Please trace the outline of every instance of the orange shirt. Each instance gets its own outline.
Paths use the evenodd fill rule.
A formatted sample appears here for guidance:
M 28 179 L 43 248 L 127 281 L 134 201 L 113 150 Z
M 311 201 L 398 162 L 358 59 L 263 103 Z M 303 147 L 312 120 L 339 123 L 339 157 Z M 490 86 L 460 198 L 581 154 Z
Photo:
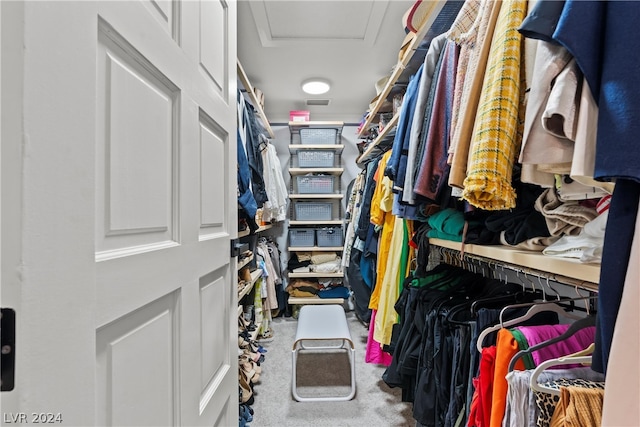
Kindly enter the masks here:
M 515 354 L 520 350 L 519 346 L 510 330 L 504 328 L 497 331 L 496 354 L 493 387 L 491 408 L 490 427 L 501 427 L 506 408 L 506 402 L 508 387 L 508 383 L 505 376 L 508 372 L 508 365 Z M 524 362 L 521 357 L 516 363 L 514 369 L 517 370 L 525 370 Z

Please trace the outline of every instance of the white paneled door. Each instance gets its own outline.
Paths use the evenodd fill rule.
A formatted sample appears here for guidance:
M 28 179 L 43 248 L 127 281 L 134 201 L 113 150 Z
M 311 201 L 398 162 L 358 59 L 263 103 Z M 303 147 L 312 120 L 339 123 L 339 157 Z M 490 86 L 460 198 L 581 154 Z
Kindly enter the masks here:
M 236 235 L 236 3 L 220 0 L 62 1 L 0 1 L 1 81 L 2 286 L 1 305 L 17 310 L 15 389 L 0 393 L 2 424 L 50 420 L 59 425 L 227 426 L 237 424 L 238 400 L 235 264 L 230 260 L 230 239 Z

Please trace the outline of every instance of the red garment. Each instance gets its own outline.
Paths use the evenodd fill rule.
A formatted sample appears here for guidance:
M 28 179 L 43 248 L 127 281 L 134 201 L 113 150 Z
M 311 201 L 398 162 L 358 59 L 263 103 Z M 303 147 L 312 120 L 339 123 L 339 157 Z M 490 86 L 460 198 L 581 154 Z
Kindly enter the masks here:
M 474 377 L 472 380 L 472 384 L 474 388 L 474 391 L 470 405 L 469 417 L 467 421 L 467 427 L 475 427 L 476 423 L 476 419 L 478 411 L 478 404 L 479 406 L 478 397 L 478 377 Z
M 481 357 L 479 367 L 479 376 L 473 380 L 475 390 L 470 408 L 470 413 L 468 423 L 468 427 L 489 427 L 490 423 L 492 395 L 493 389 L 493 380 L 495 367 L 496 351 L 496 346 L 490 346 L 482 349 Z

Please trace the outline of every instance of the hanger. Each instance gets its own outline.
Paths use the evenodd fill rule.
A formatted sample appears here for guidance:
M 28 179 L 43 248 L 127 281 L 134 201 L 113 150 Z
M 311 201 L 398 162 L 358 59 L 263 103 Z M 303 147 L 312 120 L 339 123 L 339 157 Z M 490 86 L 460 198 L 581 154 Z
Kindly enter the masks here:
M 482 344 L 486 336 L 491 333 L 507 327 L 516 325 L 530 319 L 535 315 L 541 312 L 555 312 L 565 317 L 576 319 L 582 318 L 567 312 L 560 306 L 554 302 L 548 301 L 543 302 L 515 304 L 506 306 L 501 310 L 500 317 L 500 323 L 491 327 L 485 328 L 478 337 L 476 345 L 478 351 L 482 352 Z M 514 308 L 522 308 L 525 307 L 531 307 L 524 315 L 507 321 L 503 321 L 503 315 L 506 310 Z
M 497 304 L 502 307 L 506 304 L 516 304 L 527 303 L 530 305 L 534 303 L 534 300 L 540 299 L 540 293 L 528 291 L 523 292 L 521 289 L 511 289 L 512 286 L 517 286 L 517 284 L 498 282 L 501 283 L 501 288 L 495 292 L 487 293 L 485 297 L 474 300 L 471 305 L 470 309 L 472 314 L 476 315 L 479 309 L 483 307 L 496 307 Z
M 571 354 L 565 357 L 572 357 L 583 356 L 592 355 L 592 354 L 595 350 L 595 343 L 591 343 L 588 347 L 584 349 Z
M 560 390 L 551 388 L 538 383 L 537 379 L 544 370 L 552 366 L 581 363 L 590 365 L 592 362 L 592 356 L 566 356 L 548 360 L 540 364 L 533 372 L 530 379 L 530 386 L 532 390 L 550 394 L 560 396 Z
M 567 312 L 564 308 L 557 304 L 558 301 L 547 301 L 543 299 L 542 301 L 509 305 L 504 307 L 501 311 L 499 317 L 499 325 L 502 327 L 510 326 L 514 323 L 520 323 L 523 321 L 528 320 L 536 314 L 540 312 L 555 312 L 565 317 L 571 318 L 575 320 L 582 318 L 583 317 Z M 509 320 L 505 322 L 503 319 L 504 313 L 508 310 L 516 308 L 524 308 L 526 307 L 532 307 L 522 317 Z M 543 298 L 546 296 L 543 291 Z
M 557 300 L 560 300 L 560 295 L 551 285 L 549 276 L 546 276 L 546 287 L 555 294 Z M 538 280 L 540 284 L 541 287 L 544 288 L 544 285 L 540 276 L 538 276 Z M 581 296 L 583 295 L 578 294 Z
M 269 141 L 264 134 L 260 134 L 259 137 L 260 141 L 258 147 L 261 152 L 267 149 L 269 145 Z
M 521 350 L 514 355 L 511 360 L 508 367 L 508 372 L 512 372 L 518 359 L 522 357 L 526 354 L 530 354 L 537 350 L 564 340 L 570 337 L 580 330 L 584 329 L 588 327 L 595 326 L 596 322 L 595 316 L 587 316 L 573 322 L 565 332 L 555 337 L 532 346 L 527 349 Z

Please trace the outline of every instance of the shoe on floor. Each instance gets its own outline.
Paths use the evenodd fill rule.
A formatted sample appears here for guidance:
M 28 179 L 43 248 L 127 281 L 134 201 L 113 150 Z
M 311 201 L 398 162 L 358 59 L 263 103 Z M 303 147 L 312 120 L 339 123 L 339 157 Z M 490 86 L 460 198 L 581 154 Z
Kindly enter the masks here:
M 265 331 L 264 331 L 257 337 L 256 341 L 260 343 L 264 343 L 273 341 L 274 337 L 273 334 L 273 330 L 269 328 Z

